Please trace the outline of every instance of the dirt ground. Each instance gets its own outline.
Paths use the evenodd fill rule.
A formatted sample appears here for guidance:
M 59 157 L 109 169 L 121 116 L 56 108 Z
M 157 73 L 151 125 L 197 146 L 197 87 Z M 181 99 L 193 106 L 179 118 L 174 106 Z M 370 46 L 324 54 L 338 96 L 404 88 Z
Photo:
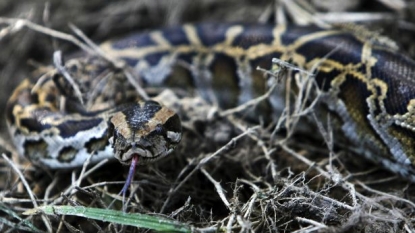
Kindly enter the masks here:
M 198 119 L 193 127 L 185 127 L 182 142 L 172 156 L 155 164 L 139 167 L 136 175 L 128 211 L 138 213 L 159 214 L 193 226 L 197 231 L 268 232 L 415 232 L 415 186 L 403 178 L 387 171 L 341 145 L 335 145 L 331 152 L 324 141 L 308 134 L 296 134 L 288 139 L 279 135 L 276 143 L 271 131 L 230 117 L 213 121 L 208 119 Z M 59 50 L 68 55 L 78 51 L 78 47 L 69 42 L 55 39 L 29 28 L 11 27 L 6 19 L 19 18 L 63 32 L 74 34 L 68 24 L 73 24 L 96 43 L 134 33 L 170 25 L 198 22 L 280 22 L 282 17 L 292 24 L 298 24 L 306 16 L 299 13 L 291 13 L 287 2 L 285 7 L 279 8 L 280 1 L 252 0 L 180 0 L 164 1 L 160 0 L 90 1 L 59 1 L 8 0 L 0 2 L 0 24 L 4 30 L 0 30 L 0 109 L 4 109 L 6 102 L 14 88 L 26 77 L 31 77 L 38 67 L 51 64 L 53 52 Z M 86 177 L 74 193 L 69 187 L 80 174 L 80 168 L 73 171 L 46 171 L 35 167 L 22 160 L 20 168 L 39 204 L 74 205 L 107 208 L 121 189 L 129 168 L 116 163 L 105 164 Z M 347 13 L 355 12 L 366 19 L 363 24 L 372 30 L 387 35 L 409 56 L 415 58 L 415 48 L 413 42 L 415 27 L 415 1 L 365 0 L 352 5 L 352 1 L 310 1 L 318 12 L 308 11 L 314 17 L 336 20 L 342 19 L 349 22 Z M 145 232 L 149 230 L 130 227 L 121 228 L 104 222 L 75 217 L 48 217 L 49 231 L 43 218 L 23 216 L 22 212 L 33 207 L 28 193 L 15 173 L 4 159 L 0 158 L 0 232 L 24 232 L 30 229 L 10 227 L 26 219 L 45 232 Z M 16 160 L 16 154 L 10 141 L 4 117 L 0 117 L 0 150 Z M 343 3 L 349 3 L 340 17 L 338 13 L 331 14 Z M 334 2 L 334 6 L 318 6 L 313 2 Z M 112 208 L 120 209 L 122 204 L 119 200 Z M 247 131 L 246 127 L 255 128 L 254 133 Z M 208 105 L 205 112 L 213 110 Z

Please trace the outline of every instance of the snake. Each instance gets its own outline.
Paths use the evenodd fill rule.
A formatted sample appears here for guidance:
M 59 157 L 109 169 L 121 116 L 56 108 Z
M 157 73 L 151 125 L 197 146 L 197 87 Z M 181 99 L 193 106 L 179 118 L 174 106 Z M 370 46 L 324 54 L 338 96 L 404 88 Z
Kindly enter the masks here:
M 229 23 L 201 23 L 175 26 L 131 35 L 102 43 L 99 48 L 107 55 L 124 62 L 135 75 L 142 87 L 167 88 L 195 92 L 208 102 L 217 104 L 222 110 L 241 105 L 264 94 L 269 86 L 263 72 L 255 68 L 273 69 L 272 58 L 279 58 L 314 74 L 308 78 L 313 80 L 319 90 L 318 103 L 339 123 L 337 127 L 352 145 L 359 150 L 362 156 L 415 183 L 415 62 L 402 52 L 375 39 L 349 30 L 335 29 L 324 29 L 313 26 Z M 133 155 L 138 155 L 143 163 L 167 156 L 181 141 L 181 130 L 180 119 L 174 111 L 152 100 L 134 102 L 127 94 L 132 91 L 116 78 L 107 79 L 103 78 L 109 69 L 107 63 L 100 62 L 90 56 L 81 56 L 69 60 L 64 66 L 80 87 L 82 95 L 81 100 L 73 97 L 73 88 L 65 83 L 62 72 L 54 68 L 40 75 L 36 85 L 26 79 L 14 91 L 7 103 L 6 117 L 13 140 L 19 154 L 23 155 L 35 164 L 52 169 L 63 169 L 79 167 L 89 158 L 94 162 L 107 158 L 117 157 L 121 162 L 128 163 Z M 280 87 L 253 109 L 252 117 L 277 119 L 284 101 L 279 93 L 284 88 Z M 100 87 L 102 83 L 108 84 L 95 94 L 93 106 L 83 103 L 82 98 L 93 95 L 90 90 Z M 66 101 L 62 104 L 62 95 Z

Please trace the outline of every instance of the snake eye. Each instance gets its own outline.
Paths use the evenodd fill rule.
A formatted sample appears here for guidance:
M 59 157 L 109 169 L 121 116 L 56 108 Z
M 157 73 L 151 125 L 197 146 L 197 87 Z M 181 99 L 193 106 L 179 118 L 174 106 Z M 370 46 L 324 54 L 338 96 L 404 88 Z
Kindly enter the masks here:
M 163 126 L 164 125 L 158 124 L 155 128 L 154 132 L 160 135 L 165 135 L 166 133 L 166 131 Z
M 180 142 L 181 140 L 181 134 L 182 130 L 181 127 L 181 123 L 180 119 L 177 114 L 174 114 L 167 120 L 163 126 L 163 128 L 166 132 L 167 139 L 171 142 L 170 143 L 176 144 Z

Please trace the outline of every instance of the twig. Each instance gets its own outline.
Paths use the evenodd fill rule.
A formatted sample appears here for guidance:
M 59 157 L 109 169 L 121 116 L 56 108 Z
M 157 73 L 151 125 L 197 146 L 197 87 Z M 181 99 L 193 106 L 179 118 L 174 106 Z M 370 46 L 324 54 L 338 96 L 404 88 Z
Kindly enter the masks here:
M 80 91 L 79 87 L 75 82 L 64 66 L 63 62 L 62 55 L 61 51 L 55 51 L 53 55 L 53 58 L 54 64 L 57 69 L 69 83 L 74 90 L 75 94 L 81 104 L 84 105 L 84 104 L 81 91 Z
M 325 228 L 329 228 L 325 225 L 320 223 L 313 220 L 300 217 L 298 217 L 294 218 L 298 221 L 314 225 L 314 226 L 319 227 L 319 229 Z
M 18 175 L 24 186 L 31 200 L 34 207 L 37 208 L 38 206 L 36 198 L 31 189 L 30 186 L 22 173 L 8 157 L 3 153 L 2 154 L 3 159 L 4 159 L 9 165 Z M 49 232 L 53 232 L 52 229 L 52 227 L 45 215 L 42 215 L 42 219 Z
M 369 187 L 363 183 L 359 181 L 357 181 L 358 184 L 368 191 L 382 196 L 387 197 L 394 200 L 402 202 L 409 204 L 412 208 L 415 208 L 415 203 L 414 203 L 409 200 L 395 196 L 390 194 L 373 189 Z
M 213 183 L 218 194 L 221 199 L 225 205 L 228 209 L 229 210 L 231 209 L 230 204 L 227 199 L 224 193 L 224 191 L 220 184 L 220 183 L 213 179 L 207 171 L 203 168 L 201 168 L 201 172 Z
M 237 141 L 245 136 L 250 134 L 260 127 L 258 126 L 246 130 L 246 131 L 237 136 L 233 138 L 225 145 L 219 149 L 214 153 L 201 160 L 192 171 L 190 171 L 188 175 L 175 187 L 170 189 L 168 193 L 168 196 L 162 207 L 159 213 L 163 213 L 165 209 L 173 194 L 177 192 L 186 182 L 193 174 L 201 168 L 213 158 L 226 151 L 230 149 Z
M 87 170 L 83 176 L 79 176 L 78 180 L 82 180 L 103 165 L 108 162 L 108 159 L 107 159 L 100 161 L 100 162 L 91 168 L 88 171 Z M 72 193 L 73 188 L 75 187 L 73 182 L 73 184 L 68 187 L 62 194 L 59 198 L 57 198 L 50 204 L 56 204 L 62 201 L 62 196 L 64 195 L 68 195 L 71 191 Z M 74 194 L 73 192 L 72 194 Z
M 24 27 L 27 27 L 35 31 L 57 38 L 71 42 L 78 46 L 85 51 L 90 54 L 95 54 L 94 50 L 93 50 L 87 46 L 75 37 L 72 35 L 60 32 L 34 23 L 30 21 L 25 19 L 21 19 L 11 18 L 0 17 L 0 23 L 12 25 L 15 25 L 16 29 L 18 30 Z

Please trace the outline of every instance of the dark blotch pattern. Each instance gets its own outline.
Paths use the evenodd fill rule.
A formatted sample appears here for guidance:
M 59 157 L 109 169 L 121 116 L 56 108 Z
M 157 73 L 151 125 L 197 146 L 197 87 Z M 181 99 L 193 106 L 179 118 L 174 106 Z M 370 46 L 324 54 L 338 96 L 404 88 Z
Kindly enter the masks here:
M 255 25 L 257 26 L 245 27 L 244 28 L 244 29 L 239 36 L 236 37 L 232 45 L 237 47 L 241 47 L 245 49 L 247 49 L 253 45 L 254 44 L 260 43 L 269 44 L 273 41 L 274 37 L 273 36 L 270 32 L 270 28 L 269 25 Z
M 57 160 L 62 163 L 68 163 L 72 161 L 75 157 L 77 153 L 78 150 L 70 146 L 68 146 L 63 148 L 62 148 L 60 152 L 59 150 L 59 154 Z
M 62 124 L 55 126 L 59 129 L 60 133 L 60 134 L 63 138 L 67 138 L 75 136 L 78 132 L 80 132 L 91 129 L 95 127 L 102 122 L 102 119 L 98 118 L 90 118 L 92 119 L 74 120 L 69 120 Z
M 106 137 L 102 137 L 104 138 L 93 138 L 88 141 L 85 145 L 86 148 L 88 153 L 91 153 L 103 150 L 105 149 L 105 147 L 109 145 L 108 138 Z M 104 135 L 107 135 L 107 132 L 105 132 Z
M 25 153 L 25 157 L 35 161 L 39 159 L 48 157 L 47 150 L 48 145 L 47 145 L 45 141 L 41 140 L 36 141 L 30 140 L 25 141 L 25 142 L 23 146 Z
M 157 102 L 153 101 L 146 101 L 143 107 L 139 104 L 135 104 L 128 108 L 123 111 L 125 115 L 129 125 L 130 125 L 132 130 L 137 130 L 142 128 L 149 120 L 153 118 L 156 113 L 162 108 Z
M 196 29 L 198 33 L 200 39 L 204 45 L 209 46 L 219 43 L 224 41 L 225 37 L 225 34 L 229 28 L 230 25 L 224 24 L 219 25 L 219 24 L 210 23 L 206 23 L 197 26 Z
M 47 124 L 41 124 L 41 122 L 35 118 L 25 118 L 20 120 L 21 126 L 28 129 L 33 132 L 41 132 L 44 130 L 46 130 L 52 127 L 51 125 Z

